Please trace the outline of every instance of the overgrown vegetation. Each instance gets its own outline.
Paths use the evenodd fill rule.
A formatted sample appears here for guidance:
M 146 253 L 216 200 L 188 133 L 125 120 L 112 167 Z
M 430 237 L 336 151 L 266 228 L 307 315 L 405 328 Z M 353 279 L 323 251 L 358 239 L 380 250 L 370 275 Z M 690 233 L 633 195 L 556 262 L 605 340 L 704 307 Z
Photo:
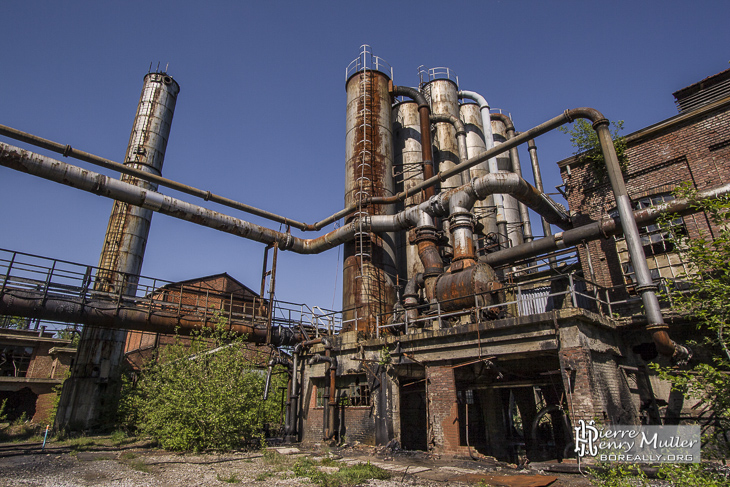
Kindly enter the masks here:
M 29 318 L 18 317 L 14 316 L 0 316 L 0 328 L 7 329 L 12 329 L 25 330 L 29 329 L 30 322 Z
M 343 487 L 359 485 L 370 479 L 376 479 L 385 480 L 391 477 L 390 473 L 369 463 L 361 463 L 349 466 L 330 461 L 327 466 L 339 468 L 336 472 L 329 473 L 320 469 L 323 464 L 308 458 L 298 460 L 293 468 L 294 474 L 299 477 L 307 477 L 313 482 L 323 487 Z
M 226 322 L 221 319 L 215 330 L 197 333 L 188 338 L 177 337 L 175 343 L 160 350 L 158 358 L 147 364 L 137 379 L 127 378 L 124 383 L 120 406 L 123 427 L 151 437 L 166 449 L 178 451 L 229 450 L 248 444 L 260 444 L 265 424 L 278 422 L 281 408 L 278 394 L 271 394 L 266 402 L 262 400 L 265 376 L 261 370 L 256 370 L 245 352 L 245 337 L 236 336 L 226 331 Z M 272 379 L 272 391 L 276 391 L 286 379 L 280 374 Z
M 726 328 L 730 318 L 730 229 L 728 225 L 730 216 L 730 200 L 728 196 L 699 201 L 696 196 L 697 192 L 686 184 L 676 191 L 676 196 L 689 198 L 694 209 L 705 212 L 710 220 L 717 226 L 714 235 L 703 234 L 690 236 L 667 223 L 677 216 L 672 215 L 665 217 L 664 222 L 675 247 L 690 267 L 690 272 L 679 277 L 684 284 L 670 291 L 673 308 L 694 318 L 704 338 L 689 344 L 694 348 L 712 357 L 712 363 L 698 363 L 688 369 L 654 367 L 662 378 L 671 382 L 674 389 L 688 395 L 701 399 L 713 418 L 712 431 L 703 437 L 703 457 L 727 458 L 730 452 L 726 438 L 730 430 L 730 340 Z
M 716 487 L 727 486 L 730 482 L 730 478 L 716 467 L 705 464 L 689 464 L 662 464 L 657 473 L 657 477 L 672 486 L 695 487 Z M 601 487 L 643 487 L 651 485 L 648 477 L 642 470 L 633 465 L 614 464 L 609 466 L 603 465 L 590 470 L 592 484 Z
M 559 131 L 570 135 L 570 141 L 575 149 L 574 154 L 579 162 L 585 162 L 589 164 L 591 168 L 595 183 L 599 184 L 607 181 L 607 174 L 604 157 L 600 147 L 598 136 L 590 123 L 584 119 L 578 119 L 569 128 L 565 126 L 559 127 Z M 619 134 L 623 130 L 624 120 L 611 122 L 611 134 L 622 173 L 626 174 L 629 162 L 626 153 L 627 146 L 625 137 Z

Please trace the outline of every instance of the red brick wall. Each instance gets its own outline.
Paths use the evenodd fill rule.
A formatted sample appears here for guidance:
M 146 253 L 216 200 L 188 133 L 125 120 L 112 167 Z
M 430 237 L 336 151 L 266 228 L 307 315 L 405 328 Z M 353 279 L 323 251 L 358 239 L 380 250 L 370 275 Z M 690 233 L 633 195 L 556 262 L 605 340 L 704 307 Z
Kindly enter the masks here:
M 706 114 L 647 136 L 640 136 L 641 132 L 629 136 L 627 154 L 629 161 L 628 173 L 625 177 L 629 194 L 632 199 L 671 191 L 684 182 L 689 182 L 699 191 L 723 184 L 730 180 L 730 145 L 717 148 L 712 145 L 730 140 L 730 108 L 726 107 L 721 110 Z M 597 220 L 616 207 L 609 183 L 596 184 L 590 165 L 573 163 L 570 167 L 570 175 L 564 166 L 561 170 L 571 212 L 579 215 L 574 218 L 576 226 Z M 607 286 L 624 284 L 613 238 L 588 242 L 597 282 L 602 285 Z M 685 223 L 691 236 L 701 231 L 709 235 L 708 221 L 702 213 L 685 218 Z M 585 252 L 580 250 L 586 276 L 590 277 Z
M 369 445 L 375 445 L 375 420 L 373 407 L 368 406 L 337 407 L 335 424 L 339 439 L 346 439 L 349 444 L 355 441 Z M 322 441 L 323 431 L 323 407 L 316 407 L 317 391 L 316 385 L 311 388 L 308 403 L 305 397 L 306 391 L 301 391 L 302 409 L 308 408 L 304 422 L 302 440 L 306 442 L 317 442 Z M 374 405 L 375 398 L 372 399 Z
M 428 398 L 429 422 L 432 432 L 432 442 L 429 446 L 436 452 L 449 453 L 466 453 L 466 448 L 460 446 L 460 437 L 458 417 L 458 407 L 455 381 L 453 368 L 446 366 L 427 366 L 426 371 Z

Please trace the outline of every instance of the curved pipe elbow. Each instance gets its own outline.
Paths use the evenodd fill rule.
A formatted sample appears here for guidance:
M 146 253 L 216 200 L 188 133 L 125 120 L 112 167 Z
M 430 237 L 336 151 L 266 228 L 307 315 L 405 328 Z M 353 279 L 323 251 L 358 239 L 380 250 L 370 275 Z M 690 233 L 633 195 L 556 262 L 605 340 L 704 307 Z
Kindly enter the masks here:
M 490 113 L 490 119 L 494 121 L 498 121 L 504 124 L 507 131 L 512 131 L 516 130 L 510 117 L 502 113 Z
M 425 283 L 423 273 L 418 273 L 409 280 L 404 289 L 404 297 L 416 296 L 419 290 L 424 287 Z
M 423 94 L 419 90 L 415 88 L 404 86 L 398 86 L 393 84 L 390 88 L 390 92 L 393 97 L 400 96 L 405 96 L 412 99 L 418 103 L 418 107 L 420 108 L 424 107 L 430 110 L 430 106 L 427 100 Z
M 594 126 L 594 129 L 597 124 L 608 124 L 608 121 L 601 112 L 593 108 L 587 107 L 577 107 L 579 108 L 570 109 L 565 111 L 565 114 L 569 120 L 569 122 L 573 122 L 576 119 L 581 118 L 586 119 L 591 121 Z
M 456 136 L 462 135 L 466 136 L 466 129 L 464 123 L 457 117 L 453 115 L 449 114 L 431 114 L 429 118 L 431 122 L 438 123 L 451 123 L 454 127 L 456 131 Z
M 463 99 L 470 99 L 474 101 L 479 105 L 480 109 L 484 108 L 488 109 L 490 108 L 489 104 L 485 98 L 481 95 L 475 92 L 471 91 L 463 90 L 458 91 L 458 96 Z
M 655 328 L 648 326 L 647 328 L 650 332 L 654 343 L 659 354 L 672 358 L 670 359 L 675 363 L 687 363 L 693 355 L 691 349 L 685 346 L 679 344 L 672 340 L 667 331 L 666 325 Z

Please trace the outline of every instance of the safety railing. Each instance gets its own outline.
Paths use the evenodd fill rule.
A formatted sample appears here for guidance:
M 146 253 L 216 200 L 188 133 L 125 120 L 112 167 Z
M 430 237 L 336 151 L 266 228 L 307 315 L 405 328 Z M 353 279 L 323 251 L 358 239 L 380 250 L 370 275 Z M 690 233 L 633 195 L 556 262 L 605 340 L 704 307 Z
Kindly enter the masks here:
M 626 286 L 605 287 L 584 278 L 581 271 L 576 269 L 568 272 L 539 277 L 532 279 L 524 276 L 518 281 L 506 285 L 498 292 L 499 298 L 497 303 L 482 305 L 482 296 L 495 293 L 473 294 L 474 306 L 456 311 L 443 311 L 450 308 L 449 301 L 422 304 L 416 307 L 418 314 L 418 319 L 409 319 L 407 311 L 401 308 L 395 311 L 378 316 L 377 336 L 386 331 L 407 333 L 415 327 L 420 328 L 428 327 L 438 323 L 437 328 L 444 328 L 446 324 L 452 323 L 466 316 L 469 323 L 480 323 L 488 320 L 523 317 L 547 312 L 558 309 L 572 308 L 583 309 L 611 318 L 616 317 L 620 309 L 622 317 L 635 312 L 640 312 L 641 298 L 630 294 Z M 667 279 L 661 279 L 658 283 L 660 289 L 668 289 L 673 284 Z M 671 300 L 667 299 L 659 301 L 664 309 L 671 307 Z
M 381 72 L 389 76 L 392 81 L 393 77 L 393 68 L 383 59 L 377 56 L 373 55 L 371 46 L 365 44 L 360 47 L 360 52 L 357 58 L 350 62 L 346 68 L 346 74 L 345 79 L 346 81 L 355 73 L 365 70 L 372 70 Z
M 244 291 L 224 292 L 215 289 L 215 282 L 203 281 L 196 283 L 174 282 L 149 277 L 109 272 L 94 266 L 4 249 L 0 249 L 0 294 L 15 294 L 44 299 L 51 298 L 87 303 L 92 301 L 109 308 L 142 310 L 146 312 L 199 321 L 203 324 L 214 322 L 241 323 L 265 326 L 267 322 L 269 301 L 260 297 L 247 295 Z M 308 330 L 318 336 L 324 333 L 336 333 L 341 326 L 341 315 L 336 312 L 315 307 L 316 311 L 304 304 L 274 301 L 275 324 L 284 327 Z

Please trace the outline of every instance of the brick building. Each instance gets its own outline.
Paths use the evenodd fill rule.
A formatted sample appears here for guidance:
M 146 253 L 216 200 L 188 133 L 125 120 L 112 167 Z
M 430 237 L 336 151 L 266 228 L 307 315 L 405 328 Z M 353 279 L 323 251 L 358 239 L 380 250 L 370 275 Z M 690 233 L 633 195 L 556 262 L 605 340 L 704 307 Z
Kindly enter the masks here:
M 266 322 L 268 302 L 260 298 L 258 294 L 226 273 L 222 273 L 168 284 L 157 289 L 149 296 L 155 303 L 168 303 L 173 308 L 178 307 L 192 313 L 202 313 L 205 309 L 210 315 L 210 319 L 230 319 L 230 317 L 251 316 L 253 321 Z M 147 359 L 151 359 L 158 348 L 174 342 L 176 336 L 172 329 L 170 334 L 135 331 L 131 331 L 127 334 L 125 346 L 125 361 L 134 370 L 139 370 Z
M 6 412 L 10 421 L 24 414 L 35 423 L 43 424 L 48 423 L 57 393 L 55 388 L 63 383 L 72 364 L 77 349 L 71 346 L 71 340 L 52 337 L 54 333 L 43 330 L 25 330 L 4 329 L 0 331 L 0 402 L 7 399 Z
M 703 190 L 720 185 L 730 180 L 730 69 L 674 93 L 680 114 L 628 135 L 626 139 L 629 164 L 625 176 L 628 192 L 637 210 L 672 199 L 672 192 L 682 184 L 688 183 L 696 190 Z M 575 224 L 580 225 L 614 215 L 615 203 L 607 182 L 597 177 L 589 164 L 572 157 L 559 163 L 571 212 L 577 216 Z M 606 287 L 627 285 L 631 293 L 634 281 L 626 247 L 621 238 L 594 241 L 588 244 L 595 282 Z M 686 264 L 670 248 L 657 225 L 642 228 L 642 240 L 654 280 L 675 279 L 687 270 Z M 705 214 L 698 213 L 673 222 L 672 225 L 683 225 L 691 237 L 700 233 L 714 237 L 715 232 Z M 584 250 L 581 257 L 586 275 L 591 275 L 587 255 Z

